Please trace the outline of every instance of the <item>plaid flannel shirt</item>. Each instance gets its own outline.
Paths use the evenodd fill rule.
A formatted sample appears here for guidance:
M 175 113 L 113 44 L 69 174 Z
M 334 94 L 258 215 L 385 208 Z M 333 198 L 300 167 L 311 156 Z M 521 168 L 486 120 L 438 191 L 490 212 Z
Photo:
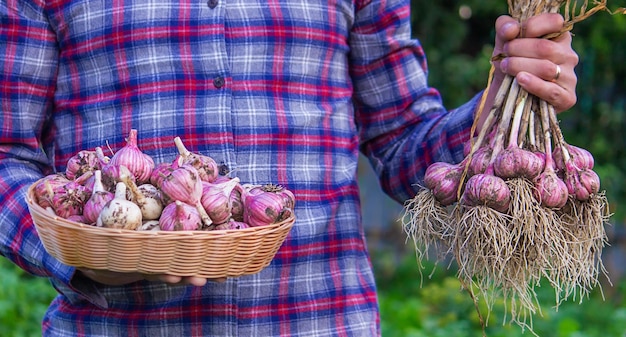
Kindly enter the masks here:
M 357 172 L 359 150 L 369 158 L 385 191 L 400 202 L 412 196 L 429 162 L 461 160 L 463 143 L 468 137 L 477 97 L 456 110 L 445 111 L 438 92 L 427 85 L 426 59 L 419 42 L 410 37 L 410 0 L 303 0 L 182 0 L 2 0 L 0 7 L 0 106 L 3 115 L 0 133 L 0 253 L 31 274 L 49 278 L 59 293 L 43 319 L 44 336 L 373 336 L 381 334 L 375 284 L 361 224 Z M 66 161 L 78 151 L 106 144 L 118 150 L 131 128 L 139 129 L 139 147 L 158 162 L 172 160 L 177 153 L 172 139 L 179 135 L 190 150 L 206 154 L 229 167 L 244 183 L 280 183 L 295 192 L 297 223 L 271 265 L 260 273 L 198 287 L 142 282 L 116 287 L 89 282 L 74 275 L 75 269 L 60 263 L 44 251 L 25 204 L 26 187 L 47 173 L 64 170 Z

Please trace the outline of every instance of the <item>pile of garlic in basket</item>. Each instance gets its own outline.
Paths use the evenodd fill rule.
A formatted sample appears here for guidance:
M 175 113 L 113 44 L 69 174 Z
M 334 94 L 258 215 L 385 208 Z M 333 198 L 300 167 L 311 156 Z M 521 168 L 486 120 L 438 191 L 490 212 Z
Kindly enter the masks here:
M 208 156 L 188 151 L 179 137 L 174 138 L 179 153 L 173 162 L 156 164 L 152 158 L 140 150 L 137 144 L 137 129 L 132 129 L 127 140 L 127 144 L 108 158 L 100 146 L 92 150 L 82 150 L 69 159 L 65 173 L 55 173 L 42 178 L 34 188 L 37 204 L 57 216 L 73 221 L 100 227 L 130 230 L 161 230 L 165 231 L 242 229 L 278 223 L 293 216 L 295 201 L 294 193 L 276 184 L 256 185 L 242 183 L 238 179 L 219 174 L 219 168 L 215 160 Z

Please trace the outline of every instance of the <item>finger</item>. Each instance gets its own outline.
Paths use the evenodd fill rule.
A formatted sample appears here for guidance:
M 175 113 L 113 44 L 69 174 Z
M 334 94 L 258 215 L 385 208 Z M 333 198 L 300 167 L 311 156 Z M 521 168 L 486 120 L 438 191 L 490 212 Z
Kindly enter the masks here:
M 497 18 L 495 26 L 496 32 L 495 49 L 496 53 L 501 52 L 504 44 L 509 41 L 515 39 L 519 35 L 521 26 L 518 21 L 509 16 L 504 15 Z
M 199 287 L 206 285 L 207 281 L 207 279 L 206 278 L 194 277 L 184 277 L 182 281 L 183 284 L 191 285 Z
M 517 37 L 520 33 L 521 26 L 519 22 L 515 19 L 507 15 L 502 15 L 497 18 L 495 25 L 497 37 L 503 40 L 511 40 Z
M 569 87 L 571 83 L 576 83 L 575 73 L 570 65 L 564 64 L 558 65 L 548 60 L 516 57 L 509 57 L 500 63 L 501 71 L 510 75 L 514 76 L 518 73 L 523 71 L 528 72 L 546 81 L 558 82 L 561 85 L 565 87 Z
M 162 282 L 167 283 L 173 285 L 183 285 L 204 286 L 209 281 L 214 281 L 219 283 L 226 282 L 227 278 L 208 279 L 200 277 L 184 277 L 172 275 L 160 274 L 145 274 L 144 277 L 147 280 L 153 282 Z
M 503 47 L 503 53 L 510 57 L 545 59 L 557 64 L 569 64 L 576 65 L 578 62 L 578 57 L 576 53 L 574 53 L 571 47 L 571 35 L 568 33 L 562 37 L 560 41 L 556 41 L 544 39 L 517 39 L 506 43 Z
M 565 111 L 575 105 L 577 99 L 575 93 L 565 87 L 553 82 L 547 81 L 530 73 L 525 72 L 521 72 L 517 74 L 516 78 L 521 87 L 531 94 L 535 95 L 541 99 L 554 106 L 557 112 Z
M 543 13 L 529 18 L 521 23 L 520 37 L 525 38 L 535 38 L 558 32 L 563 28 L 564 22 L 563 16 L 557 13 Z
M 228 279 L 224 277 L 220 278 L 209 279 L 198 277 L 184 277 L 181 281 L 180 283 L 185 284 L 196 286 L 202 286 L 206 285 L 208 281 L 210 281 L 218 283 L 222 283 L 226 281 Z
M 107 285 L 116 286 L 123 285 L 139 281 L 144 278 L 141 274 L 137 273 L 124 273 L 116 272 L 105 270 L 99 270 L 83 268 L 77 268 L 78 271 L 88 278 L 99 283 Z
M 182 278 L 183 277 L 170 275 L 160 274 L 144 274 L 144 279 L 149 281 L 152 282 L 161 282 L 173 284 L 177 284 L 177 283 L 181 282 Z

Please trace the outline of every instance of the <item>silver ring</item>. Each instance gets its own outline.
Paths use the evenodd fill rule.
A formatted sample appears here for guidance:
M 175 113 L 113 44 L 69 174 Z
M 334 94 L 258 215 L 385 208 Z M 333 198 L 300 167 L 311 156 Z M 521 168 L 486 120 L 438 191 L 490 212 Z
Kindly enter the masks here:
M 556 82 L 559 78 L 561 74 L 561 67 L 558 65 L 556 65 L 556 73 L 553 78 L 552 81 L 552 82 Z

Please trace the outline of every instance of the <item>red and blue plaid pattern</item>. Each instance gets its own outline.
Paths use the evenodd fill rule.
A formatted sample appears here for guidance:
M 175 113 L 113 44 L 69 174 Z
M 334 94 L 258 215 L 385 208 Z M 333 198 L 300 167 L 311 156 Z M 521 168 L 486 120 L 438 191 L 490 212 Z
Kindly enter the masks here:
M 356 179 L 359 150 L 370 158 L 385 190 L 400 202 L 413 195 L 427 165 L 434 161 L 460 161 L 463 141 L 467 139 L 476 99 L 451 113 L 442 107 L 439 93 L 428 86 L 425 56 L 418 42 L 410 37 L 409 0 L 357 1 L 220 0 L 214 8 L 210 1 L 120 0 L 4 0 L 0 5 L 0 104 L 3 113 L 0 134 L 0 253 L 32 274 L 50 278 L 59 293 L 43 320 L 44 336 L 371 336 L 380 334 L 375 284 L 360 220 L 359 192 Z M 116 287 L 105 286 L 73 277 L 74 269 L 59 263 L 44 251 L 27 212 L 24 195 L 29 184 L 51 171 L 63 171 L 67 159 L 80 150 L 106 145 L 119 150 L 131 128 L 139 129 L 139 147 L 159 162 L 172 160 L 177 153 L 172 139 L 179 135 L 190 150 L 206 154 L 229 167 L 243 182 L 283 184 L 297 195 L 297 223 L 270 267 L 257 274 L 199 287 L 175 286 L 145 282 Z

